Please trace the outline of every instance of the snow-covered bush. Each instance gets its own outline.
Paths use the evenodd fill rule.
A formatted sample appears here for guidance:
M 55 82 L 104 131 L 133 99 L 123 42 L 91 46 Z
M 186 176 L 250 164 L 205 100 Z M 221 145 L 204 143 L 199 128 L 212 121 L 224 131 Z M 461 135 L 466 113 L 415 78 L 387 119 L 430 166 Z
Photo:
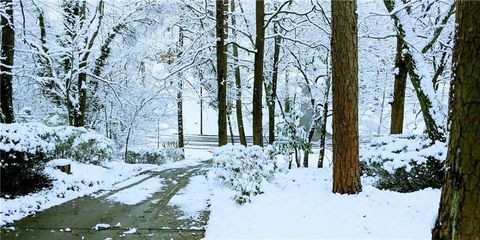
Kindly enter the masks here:
M 262 184 L 271 180 L 278 168 L 274 152 L 270 147 L 264 148 L 257 146 L 246 147 L 242 145 L 225 145 L 214 150 L 214 167 L 212 170 L 212 175 L 214 179 L 232 189 L 236 192 L 234 199 L 237 203 L 242 204 L 251 201 L 251 197 L 263 193 L 262 188 Z
M 59 127 L 48 127 L 39 123 L 17 123 L 13 124 L 0 124 L 0 154 L 1 158 L 0 162 L 2 178 L 2 194 L 18 195 L 30 192 L 45 186 L 49 182 L 42 172 L 44 167 L 44 163 L 50 160 L 58 158 L 70 158 L 81 162 L 99 164 L 104 161 L 110 159 L 113 153 L 114 146 L 112 142 L 102 135 L 86 129 L 67 126 Z
M 376 178 L 376 187 L 383 189 L 387 189 L 402 192 L 410 192 L 420 190 L 429 187 L 440 188 L 443 180 L 444 172 L 443 168 L 447 149 L 446 143 L 438 141 L 434 143 L 424 135 L 398 135 L 396 136 L 385 136 L 373 138 L 369 144 L 362 146 L 360 150 L 362 170 L 363 174 L 367 176 L 372 176 Z
M 49 134 L 49 131 L 43 128 L 39 128 L 35 125 L 17 124 L 0 124 L 0 158 L 1 180 L 1 195 L 7 197 L 8 195 L 13 196 L 25 194 L 43 188 L 49 184 L 49 179 L 43 172 L 44 165 L 48 158 L 48 153 L 54 150 L 54 144 L 45 140 Z
M 88 130 L 84 128 L 73 127 L 69 126 L 61 126 L 59 127 L 52 127 L 52 132 L 49 140 L 53 142 L 55 146 L 54 150 L 51 154 L 51 158 L 69 158 L 85 163 L 99 164 L 107 160 L 111 159 L 114 149 L 114 143 L 103 135 L 99 134 L 92 130 Z
M 138 163 L 159 164 L 163 164 L 169 161 L 179 161 L 184 159 L 184 153 L 182 149 L 176 148 L 172 148 L 168 147 L 168 148 L 155 149 L 149 148 L 137 148 L 129 149 L 126 154 L 125 158 L 125 162 L 130 163 Z

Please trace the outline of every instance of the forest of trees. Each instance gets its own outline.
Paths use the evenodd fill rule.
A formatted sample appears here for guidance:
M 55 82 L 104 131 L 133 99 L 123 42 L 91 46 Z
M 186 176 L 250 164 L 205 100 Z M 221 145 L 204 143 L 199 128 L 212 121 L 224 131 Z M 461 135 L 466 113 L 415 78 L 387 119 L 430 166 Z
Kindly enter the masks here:
M 53 125 L 67 125 L 94 129 L 117 142 L 126 151 L 132 141 L 155 131 L 161 136 L 163 125 L 177 136 L 176 145 L 182 149 L 188 142 L 184 136 L 184 118 L 199 118 L 183 109 L 185 99 L 194 96 L 200 101 L 200 126 L 204 107 L 217 111 L 218 146 L 234 143 L 233 136 L 238 136 L 241 145 L 248 145 L 247 136 L 252 135 L 253 145 L 264 146 L 287 141 L 292 161 L 299 167 L 307 167 L 314 140 L 319 142 L 318 168 L 323 167 L 327 137 L 332 134 L 333 156 L 333 193 L 354 194 L 362 191 L 359 151 L 361 135 L 401 134 L 405 132 L 421 132 L 433 141 L 448 142 L 446 169 L 439 214 L 433 232 L 433 239 L 471 239 L 480 236 L 480 196 L 478 192 L 480 181 L 480 17 L 480 1 L 412 1 L 390 0 L 366 1 L 304 1 L 282 0 L 262 1 L 221 0 L 151 1 L 62 0 L 56 1 L 28 0 L 1 0 L 1 123 L 25 122 L 30 118 Z

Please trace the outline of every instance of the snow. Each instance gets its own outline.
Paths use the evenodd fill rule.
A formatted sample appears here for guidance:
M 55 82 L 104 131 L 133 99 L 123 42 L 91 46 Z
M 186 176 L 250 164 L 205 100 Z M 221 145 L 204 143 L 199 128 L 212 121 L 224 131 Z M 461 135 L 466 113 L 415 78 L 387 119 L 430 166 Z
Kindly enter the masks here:
M 116 193 L 106 198 L 107 201 L 117 202 L 122 203 L 128 205 L 134 205 L 146 200 L 151 197 L 153 194 L 161 189 L 163 185 L 162 183 L 162 179 L 158 177 L 153 177 L 146 180 L 139 184 Z
M 209 185 L 207 178 L 203 175 L 199 175 L 190 178 L 189 184 L 170 199 L 168 205 L 173 206 L 178 206 L 182 211 L 184 215 L 183 219 L 184 218 L 200 220 L 200 214 L 208 208 L 209 200 L 212 192 L 204 187 Z
M 92 229 L 94 229 L 96 231 L 103 230 L 111 228 L 110 224 L 103 223 L 99 223 L 95 225 Z
M 123 234 L 132 234 L 137 232 L 137 229 L 135 228 L 130 228 L 129 230 L 124 232 Z
M 214 194 L 211 201 L 211 212 L 206 233 L 206 239 L 225 239 L 229 238 L 248 239 L 268 238 L 273 239 L 301 239 L 310 238 L 323 239 L 327 238 L 384 239 L 430 239 L 430 231 L 438 209 L 440 190 L 428 189 L 411 193 L 400 193 L 380 190 L 364 184 L 362 192 L 357 195 L 342 195 L 332 193 L 332 170 L 328 168 L 324 169 L 315 169 L 293 169 L 285 173 L 278 173 L 273 182 L 264 188 L 265 193 L 257 196 L 251 202 L 241 206 L 234 203 L 231 198 L 234 193 L 230 190 L 217 185 L 214 189 Z

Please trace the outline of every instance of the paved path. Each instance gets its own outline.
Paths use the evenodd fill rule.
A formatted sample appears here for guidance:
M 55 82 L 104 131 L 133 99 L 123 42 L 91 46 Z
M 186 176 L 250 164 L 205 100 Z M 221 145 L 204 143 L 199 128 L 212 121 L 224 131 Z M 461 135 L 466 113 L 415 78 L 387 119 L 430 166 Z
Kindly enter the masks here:
M 182 218 L 182 211 L 176 207 L 168 205 L 169 200 L 181 189 L 188 184 L 190 177 L 205 174 L 210 163 L 206 161 L 200 165 L 192 167 L 186 167 L 166 170 L 159 172 L 146 172 L 150 177 L 98 198 L 90 197 L 79 198 L 49 209 L 16 222 L 12 226 L 17 230 L 9 232 L 2 228 L 1 240 L 16 239 L 43 239 L 47 240 L 62 239 L 178 239 L 199 239 L 203 238 L 206 224 L 208 220 L 208 214 L 207 210 L 201 213 L 200 220 Z M 135 205 L 128 205 L 106 201 L 107 197 L 120 191 L 135 186 L 152 177 L 162 177 L 164 188 L 147 200 Z M 119 222 L 123 226 L 97 231 L 91 228 L 98 223 L 106 223 L 113 226 Z M 138 228 L 136 233 L 123 235 L 129 228 Z M 65 228 L 70 228 L 72 232 L 65 232 Z

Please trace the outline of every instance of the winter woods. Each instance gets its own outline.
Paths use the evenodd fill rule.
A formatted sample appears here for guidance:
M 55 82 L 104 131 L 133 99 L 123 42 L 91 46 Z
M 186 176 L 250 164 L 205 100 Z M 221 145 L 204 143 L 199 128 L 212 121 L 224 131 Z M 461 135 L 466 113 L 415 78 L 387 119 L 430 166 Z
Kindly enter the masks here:
M 262 183 L 270 181 L 277 172 L 276 156 L 290 169 L 332 168 L 332 193 L 359 194 L 362 190 L 362 181 L 366 176 L 376 178 L 375 187 L 403 192 L 411 192 L 443 185 L 440 210 L 433 234 L 440 239 L 477 233 L 463 219 L 474 216 L 479 200 L 471 196 L 479 177 L 466 169 L 475 169 L 478 128 L 475 115 L 479 108 L 473 99 L 478 95 L 478 56 L 478 32 L 475 27 L 480 24 L 473 11 L 479 4 L 474 1 L 395 0 L 333 1 L 260 0 L 256 1 L 230 0 L 109 1 L 105 0 L 2 0 L 0 7 L 1 19 L 1 125 L 36 122 L 48 127 L 67 126 L 95 131 L 114 142 L 120 157 L 134 163 L 135 157 L 148 159 L 149 153 L 138 152 L 134 146 L 155 143 L 157 148 L 168 145 L 182 158 L 194 135 L 215 136 L 217 165 L 230 170 L 222 171 L 223 181 L 246 169 L 236 169 L 243 162 L 254 170 L 246 183 L 231 184 L 237 189 L 248 189 L 248 196 L 238 196 L 242 203 L 263 192 L 260 183 L 249 185 L 260 174 Z M 260 171 L 263 165 L 251 160 L 257 158 L 271 168 L 267 173 Z M 459 206 L 458 198 L 466 198 L 465 209 Z M 223 153 L 240 162 L 230 163 Z

